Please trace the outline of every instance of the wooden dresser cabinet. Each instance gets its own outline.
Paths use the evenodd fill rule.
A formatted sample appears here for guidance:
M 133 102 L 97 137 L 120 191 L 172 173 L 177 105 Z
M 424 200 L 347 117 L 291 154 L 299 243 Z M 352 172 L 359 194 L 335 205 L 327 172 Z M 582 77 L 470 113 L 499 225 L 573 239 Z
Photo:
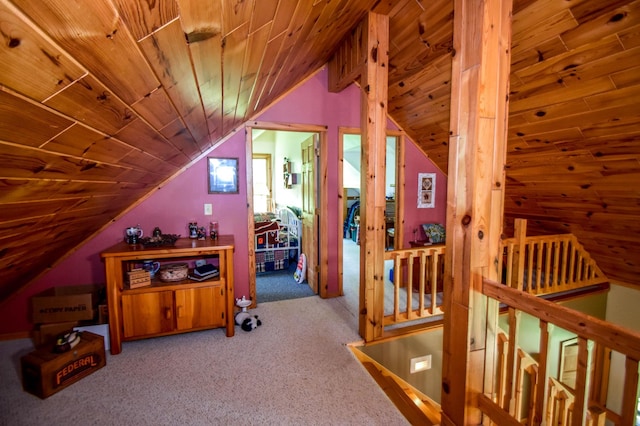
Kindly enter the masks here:
M 230 337 L 234 335 L 234 320 L 233 259 L 234 243 L 233 236 L 220 235 L 216 240 L 177 239 L 175 246 L 169 246 L 145 248 L 141 245 L 131 245 L 121 242 L 101 253 L 105 263 L 109 316 L 110 348 L 112 354 L 119 354 L 122 349 L 122 341 L 221 327 L 226 327 L 226 335 Z M 196 260 L 202 259 L 219 267 L 218 277 L 203 281 L 195 281 L 190 279 L 174 282 L 162 282 L 157 277 L 151 280 L 151 285 L 135 288 L 128 288 L 127 272 L 139 267 L 148 259 L 162 263 L 187 263 L 192 267 Z

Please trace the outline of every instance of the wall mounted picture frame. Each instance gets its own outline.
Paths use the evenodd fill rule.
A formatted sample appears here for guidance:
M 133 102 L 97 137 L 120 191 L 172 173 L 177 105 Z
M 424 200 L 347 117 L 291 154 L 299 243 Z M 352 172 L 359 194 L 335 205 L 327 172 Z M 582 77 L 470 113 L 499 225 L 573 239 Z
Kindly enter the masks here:
M 418 193 L 417 208 L 435 208 L 436 173 L 418 173 Z
M 208 167 L 208 192 L 211 194 L 234 194 L 239 192 L 238 177 L 238 158 L 208 157 L 207 161 Z

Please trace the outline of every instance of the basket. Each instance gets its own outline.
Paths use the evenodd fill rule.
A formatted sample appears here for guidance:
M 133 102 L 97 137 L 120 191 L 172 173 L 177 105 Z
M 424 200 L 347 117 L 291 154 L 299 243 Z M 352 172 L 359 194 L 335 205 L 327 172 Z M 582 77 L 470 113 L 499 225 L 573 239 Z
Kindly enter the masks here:
M 188 271 L 188 263 L 174 263 L 163 265 L 160 269 L 158 273 L 160 280 L 164 282 L 173 282 L 182 280 L 187 279 Z

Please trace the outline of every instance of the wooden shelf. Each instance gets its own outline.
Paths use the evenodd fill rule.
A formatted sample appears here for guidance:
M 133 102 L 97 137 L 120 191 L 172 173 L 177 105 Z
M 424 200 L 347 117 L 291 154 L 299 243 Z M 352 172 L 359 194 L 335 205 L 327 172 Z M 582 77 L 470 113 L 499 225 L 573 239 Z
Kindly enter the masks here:
M 221 235 L 215 240 L 178 239 L 174 246 L 146 247 L 139 245 L 131 245 L 121 242 L 102 252 L 101 257 L 105 260 L 106 282 L 108 302 L 111 351 L 113 355 L 121 353 L 123 341 L 160 336 L 210 328 L 226 327 L 226 336 L 233 337 L 235 324 L 233 318 L 234 296 L 233 258 L 234 246 L 233 236 Z M 179 262 L 191 262 L 199 259 L 209 259 L 216 262 L 220 273 L 217 277 L 203 281 L 187 279 L 173 282 L 164 282 L 156 278 L 151 281 L 151 285 L 130 289 L 126 283 L 126 272 L 131 270 L 144 260 Z
M 133 289 L 128 288 L 125 286 L 122 291 L 123 294 L 140 293 L 140 292 L 159 291 L 176 290 L 183 289 L 187 286 L 190 288 L 205 287 L 213 285 L 211 284 L 220 285 L 225 285 L 226 280 L 222 277 L 218 276 L 218 277 L 211 279 L 199 281 L 188 279 L 172 282 L 164 282 L 158 279 L 153 279 L 150 286 L 141 287 Z

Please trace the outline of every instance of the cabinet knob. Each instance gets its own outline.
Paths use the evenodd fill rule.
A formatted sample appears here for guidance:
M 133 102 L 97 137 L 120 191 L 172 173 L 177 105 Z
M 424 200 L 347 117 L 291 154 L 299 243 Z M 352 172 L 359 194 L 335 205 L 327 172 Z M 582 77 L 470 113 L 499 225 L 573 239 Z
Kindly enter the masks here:
M 165 308 L 165 318 L 167 319 L 171 319 L 172 315 L 172 311 L 171 308 Z
M 183 307 L 181 306 L 177 306 L 177 316 L 178 318 L 182 318 L 183 316 Z

